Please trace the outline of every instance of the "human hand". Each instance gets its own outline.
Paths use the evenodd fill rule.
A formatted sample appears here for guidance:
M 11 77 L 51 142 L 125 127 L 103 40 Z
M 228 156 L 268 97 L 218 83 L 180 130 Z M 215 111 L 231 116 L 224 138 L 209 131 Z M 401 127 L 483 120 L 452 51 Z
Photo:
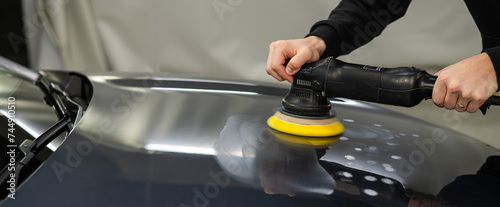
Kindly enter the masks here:
M 260 183 L 261 186 L 266 194 L 274 195 L 275 194 L 286 194 L 291 197 L 295 196 L 297 193 L 294 188 L 288 185 L 288 177 L 284 171 L 284 167 L 279 165 L 278 164 L 277 169 L 268 170 L 270 169 L 260 169 L 259 173 Z
M 489 56 L 485 53 L 482 53 L 466 59 L 446 67 L 435 74 L 438 76 L 433 90 L 432 97 L 434 103 L 439 107 L 444 107 L 447 109 L 454 109 L 460 112 L 468 111 L 470 113 L 475 113 L 483 103 L 497 91 L 498 85 L 495 71 Z
M 325 42 L 320 38 L 316 36 L 310 36 L 306 38 L 287 40 L 279 40 L 270 44 L 268 57 L 266 67 L 266 72 L 275 78 L 279 81 L 288 80 L 291 84 L 293 80 L 292 75 L 296 73 L 300 69 L 303 64 L 311 62 L 317 61 L 326 49 Z M 286 67 L 284 66 L 286 59 L 290 59 Z

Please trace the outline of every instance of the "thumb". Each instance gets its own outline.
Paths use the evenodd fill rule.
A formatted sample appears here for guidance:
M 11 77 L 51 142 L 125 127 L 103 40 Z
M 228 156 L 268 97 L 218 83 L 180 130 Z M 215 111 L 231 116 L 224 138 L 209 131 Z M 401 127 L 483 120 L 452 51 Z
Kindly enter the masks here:
M 302 57 L 303 56 L 297 55 L 293 57 L 292 57 L 286 66 L 286 72 L 288 75 L 292 75 L 298 72 L 302 66 L 303 65 L 306 63 L 307 59 Z

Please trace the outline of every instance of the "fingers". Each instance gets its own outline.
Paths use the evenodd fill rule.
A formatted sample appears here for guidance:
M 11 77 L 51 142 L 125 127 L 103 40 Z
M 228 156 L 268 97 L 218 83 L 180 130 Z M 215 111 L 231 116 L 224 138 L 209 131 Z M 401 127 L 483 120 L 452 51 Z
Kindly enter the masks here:
M 266 65 L 266 72 L 270 75 L 272 76 L 279 81 L 288 80 L 286 81 L 293 82 L 293 78 L 292 76 L 287 74 L 285 70 L 286 70 L 284 65 L 287 58 L 288 59 L 289 57 L 288 52 L 285 51 L 287 42 L 283 41 L 277 41 L 270 44 L 268 57 Z
M 450 110 L 455 110 L 459 112 L 464 112 L 466 111 L 472 113 L 477 112 L 478 108 L 485 102 L 478 99 L 474 99 L 464 91 L 467 91 L 460 86 L 455 86 L 452 84 L 446 82 L 438 77 L 438 80 L 437 80 L 433 90 L 432 97 L 434 104 L 439 107 L 443 107 Z
M 291 58 L 286 67 L 286 72 L 288 75 L 292 75 L 298 72 L 302 66 L 303 65 L 309 61 L 310 61 L 310 57 L 312 56 L 309 51 L 306 51 L 302 52 L 298 52 L 295 56 Z
M 459 112 L 464 112 L 466 111 L 470 113 L 474 113 L 486 102 L 484 101 L 475 100 L 471 98 L 459 98 L 457 101 L 454 109 Z
M 469 103 L 472 101 L 469 99 L 465 99 L 467 98 L 459 97 L 455 105 L 455 110 L 459 112 L 463 112 L 467 111 L 467 110 L 469 106 Z
M 443 83 L 443 81 L 441 81 L 439 76 L 438 76 L 432 92 L 432 99 L 435 105 L 441 108 L 444 107 L 445 98 L 446 92 L 446 84 Z
M 485 101 L 489 96 L 479 93 L 475 91 L 469 87 L 464 86 L 464 84 L 453 82 L 451 79 L 450 81 L 444 73 L 442 76 L 438 76 L 433 90 L 432 97 L 434 104 L 439 107 L 443 107 L 450 110 L 455 110 L 459 112 L 464 112 L 475 113 L 479 108 Z
M 444 103 L 443 104 L 446 109 L 455 109 L 456 106 L 458 102 L 458 97 L 459 97 L 457 93 L 451 92 L 449 91 L 451 90 L 447 90 L 447 91 L 446 95 L 444 99 Z
M 266 72 L 275 78 L 279 81 L 288 80 L 286 81 L 293 82 L 293 77 L 291 76 L 299 71 L 303 64 L 318 60 L 323 53 L 326 47 L 325 43 L 321 38 L 314 36 L 310 36 L 306 38 L 289 40 L 279 40 L 270 44 L 269 49 L 269 53 L 266 65 Z M 286 67 L 284 66 L 286 59 L 290 59 Z
M 468 95 L 464 95 L 463 91 L 457 92 L 451 92 L 454 91 L 448 88 L 444 90 L 440 88 L 435 86 L 433 93 L 433 101 L 437 107 L 443 107 L 450 110 L 455 110 L 459 112 L 464 112 L 466 111 L 470 113 L 475 113 L 486 101 L 478 97 L 476 98 Z
M 466 105 L 467 112 L 471 113 L 475 113 L 485 102 L 486 101 L 471 101 L 468 105 L 467 107 Z

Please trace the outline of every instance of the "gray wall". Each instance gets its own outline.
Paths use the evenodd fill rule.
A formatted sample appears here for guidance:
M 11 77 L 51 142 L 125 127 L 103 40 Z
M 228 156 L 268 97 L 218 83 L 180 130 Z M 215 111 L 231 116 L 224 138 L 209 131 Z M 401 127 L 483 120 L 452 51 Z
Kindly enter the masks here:
M 126 0 L 48 0 L 43 6 L 35 7 L 37 0 L 25 0 L 25 10 L 36 14 L 27 14 L 29 19 L 30 15 L 45 13 L 49 23 L 38 27 L 38 36 L 31 41 L 33 68 L 63 68 L 71 70 L 155 71 L 183 72 L 202 74 L 212 74 L 241 79 L 253 79 L 274 82 L 264 71 L 269 45 L 273 40 L 299 38 L 306 34 L 313 23 L 326 18 L 331 10 L 338 4 L 338 0 L 293 1 L 289 0 L 185 0 L 181 1 L 147 0 L 142 1 Z M 369 44 L 340 59 L 345 61 L 383 66 L 398 66 L 409 65 L 431 69 L 438 69 L 479 52 L 481 48 L 478 32 L 467 10 L 463 1 L 449 0 L 421 0 L 412 2 L 406 16 L 388 27 L 381 35 Z M 51 44 L 51 34 L 59 39 L 56 48 Z M 49 30 L 49 35 L 42 33 Z

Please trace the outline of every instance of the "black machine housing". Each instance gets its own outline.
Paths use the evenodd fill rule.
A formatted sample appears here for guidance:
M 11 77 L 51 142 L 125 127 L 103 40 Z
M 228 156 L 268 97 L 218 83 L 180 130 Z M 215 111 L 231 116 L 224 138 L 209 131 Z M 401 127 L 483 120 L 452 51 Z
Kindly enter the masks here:
M 328 98 L 345 98 L 397 106 L 412 107 L 418 104 L 424 99 L 428 99 L 432 98 L 432 92 L 437 76 L 430 75 L 425 70 L 413 67 L 404 67 L 388 68 L 348 63 L 335 59 L 332 56 L 315 62 L 306 64 L 294 75 L 294 81 L 290 90 L 286 96 L 282 99 L 283 110 L 293 114 L 307 116 L 324 116 L 330 113 L 331 105 Z M 479 109 L 484 115 L 491 105 L 500 105 L 500 96 L 491 96 Z
M 392 105 L 411 107 L 420 103 L 423 99 L 430 98 L 432 94 L 432 89 L 437 77 L 429 74 L 424 70 L 413 67 L 407 67 L 387 68 L 362 65 L 348 63 L 329 57 L 313 63 L 306 64 L 294 76 L 294 81 L 289 92 L 282 101 L 284 110 L 294 114 L 310 116 L 320 116 L 328 114 L 331 108 L 331 104 L 328 98 L 334 98 L 339 97 Z

